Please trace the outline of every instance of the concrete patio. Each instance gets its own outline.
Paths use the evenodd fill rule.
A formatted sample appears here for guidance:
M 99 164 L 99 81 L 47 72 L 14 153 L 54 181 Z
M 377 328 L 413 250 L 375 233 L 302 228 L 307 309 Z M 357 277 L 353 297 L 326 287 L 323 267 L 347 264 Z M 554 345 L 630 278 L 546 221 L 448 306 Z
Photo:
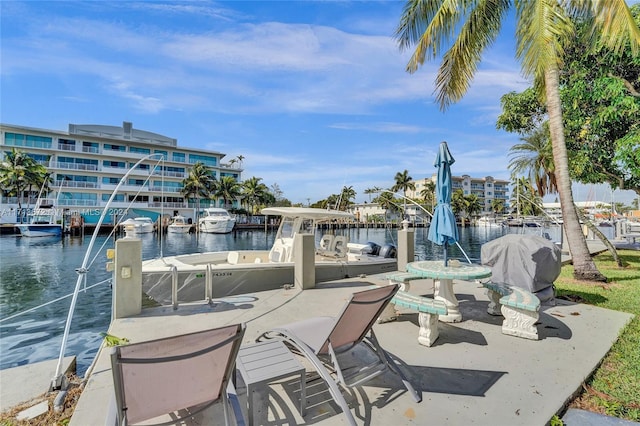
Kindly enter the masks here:
M 343 390 L 357 423 L 368 425 L 453 424 L 504 425 L 544 425 L 562 408 L 597 366 L 632 315 L 559 300 L 555 306 L 543 306 L 538 327 L 540 340 L 536 341 L 501 334 L 501 318 L 486 314 L 488 299 L 481 285 L 471 282 L 457 282 L 454 286 L 464 320 L 457 324 L 440 323 L 440 337 L 431 348 L 418 345 L 418 314 L 405 311 L 397 321 L 373 326 L 383 347 L 395 358 L 424 399 L 417 404 L 406 391 L 398 377 L 387 373 L 362 386 Z M 364 278 L 348 279 L 317 285 L 315 289 L 303 290 L 295 288 L 269 291 L 226 298 L 212 305 L 202 304 L 180 305 L 176 312 L 170 307 L 148 309 L 140 315 L 113 321 L 109 332 L 134 342 L 158 338 L 241 322 L 248 325 L 243 344 L 251 344 L 259 334 L 281 324 L 312 316 L 337 314 L 351 294 L 372 285 L 386 283 L 382 276 L 369 276 Z M 295 377 L 275 382 L 262 392 L 256 424 L 319 424 L 333 425 L 346 423 L 322 382 L 311 368 L 307 365 L 307 414 L 302 418 L 298 411 L 299 384 Z M 70 425 L 103 424 L 112 411 L 113 389 L 108 350 L 102 350 Z M 217 424 L 221 420 L 219 407 L 194 418 L 194 424 Z M 417 294 L 432 294 L 433 286 L 430 280 L 412 281 L 411 292 Z M 247 420 L 246 390 L 240 377 L 237 386 L 240 403 Z

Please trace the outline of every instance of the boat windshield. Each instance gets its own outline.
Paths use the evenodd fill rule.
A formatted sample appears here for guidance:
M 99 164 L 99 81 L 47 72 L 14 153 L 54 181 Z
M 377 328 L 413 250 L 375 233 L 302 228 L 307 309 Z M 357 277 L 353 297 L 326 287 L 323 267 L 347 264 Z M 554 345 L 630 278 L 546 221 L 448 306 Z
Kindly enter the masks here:
M 295 222 L 294 218 L 291 218 L 285 217 L 282 222 L 280 230 L 280 238 L 293 238 L 294 232 L 295 232 L 295 228 L 294 226 Z

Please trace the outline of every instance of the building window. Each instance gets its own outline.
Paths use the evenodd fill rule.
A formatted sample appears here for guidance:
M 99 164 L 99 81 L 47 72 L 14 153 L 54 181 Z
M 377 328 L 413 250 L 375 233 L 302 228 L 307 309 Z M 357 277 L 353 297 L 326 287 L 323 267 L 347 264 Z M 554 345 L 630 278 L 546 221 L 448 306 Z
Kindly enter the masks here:
M 102 181 L 103 184 L 116 185 L 119 183 L 120 179 L 121 178 L 113 177 L 104 177 L 103 176 Z
M 82 146 L 82 151 L 85 152 L 94 153 L 98 153 L 99 151 L 99 145 L 98 143 L 90 142 L 83 141 Z
M 38 148 L 51 148 L 52 144 L 52 138 L 50 137 L 39 136 L 29 135 L 14 133 L 7 132 L 5 135 L 5 144 L 11 146 L 31 147 Z
M 168 151 L 162 150 L 154 150 L 154 154 L 161 154 L 163 159 L 168 159 Z
M 125 201 L 124 194 L 116 194 L 113 200 L 114 201 L 119 202 L 123 202 Z M 111 196 L 111 194 L 102 194 L 102 201 L 108 201 Z
M 124 162 L 113 161 L 107 160 L 103 160 L 103 165 L 104 167 L 119 168 L 126 168 L 126 163 Z
M 174 152 L 172 156 L 172 160 L 176 162 L 186 162 L 186 155 L 187 154 L 183 153 Z
M 209 156 L 193 154 L 189 154 L 189 162 L 190 164 L 194 164 L 200 162 L 207 166 L 209 166 L 213 167 L 217 166 L 217 159 L 218 158 Z
M 104 144 L 104 149 L 107 150 L 113 151 L 126 152 L 126 147 L 122 145 L 106 144 Z
M 129 148 L 129 152 L 143 154 L 147 155 L 151 153 L 151 150 L 147 148 L 143 148 L 132 146 L 130 147 Z

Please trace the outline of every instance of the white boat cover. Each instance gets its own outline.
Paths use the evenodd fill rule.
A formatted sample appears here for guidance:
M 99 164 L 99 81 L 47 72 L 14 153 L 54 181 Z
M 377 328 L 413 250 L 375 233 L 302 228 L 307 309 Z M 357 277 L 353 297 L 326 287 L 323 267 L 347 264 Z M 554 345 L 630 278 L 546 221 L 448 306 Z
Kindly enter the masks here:
M 482 245 L 481 250 L 481 263 L 492 269 L 492 281 L 505 283 L 525 289 L 535 294 L 537 293 L 541 301 L 547 300 L 552 292 L 552 284 L 559 275 L 561 268 L 561 250 L 556 244 L 540 236 L 509 234 Z

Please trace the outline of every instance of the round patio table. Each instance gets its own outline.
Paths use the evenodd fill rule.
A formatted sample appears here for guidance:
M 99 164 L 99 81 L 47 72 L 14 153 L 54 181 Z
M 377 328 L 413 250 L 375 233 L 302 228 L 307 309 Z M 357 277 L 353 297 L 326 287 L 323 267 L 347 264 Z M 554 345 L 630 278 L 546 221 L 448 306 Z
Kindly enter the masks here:
M 453 290 L 453 279 L 468 281 L 477 279 L 486 278 L 491 276 L 491 269 L 485 266 L 463 263 L 453 266 L 451 259 L 448 266 L 444 266 L 444 260 L 431 260 L 429 261 L 418 261 L 409 263 L 405 266 L 407 271 L 425 278 L 429 278 L 434 279 L 434 298 L 443 301 L 447 307 L 448 312 L 447 315 L 440 315 L 439 320 L 445 322 L 458 322 L 462 321 L 462 316 L 459 310 L 458 301 Z

